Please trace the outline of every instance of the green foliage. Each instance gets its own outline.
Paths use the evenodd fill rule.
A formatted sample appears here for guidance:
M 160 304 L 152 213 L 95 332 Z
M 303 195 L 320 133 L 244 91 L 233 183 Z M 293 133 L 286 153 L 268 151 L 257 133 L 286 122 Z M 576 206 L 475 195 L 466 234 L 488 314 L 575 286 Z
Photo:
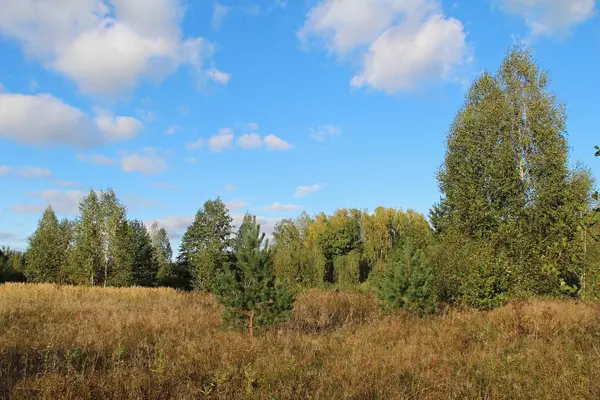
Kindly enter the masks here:
M 504 60 L 496 76 L 484 73 L 472 86 L 450 129 L 446 157 L 438 175 L 443 198 L 429 214 L 442 246 L 453 247 L 457 235 L 464 235 L 468 241 L 482 245 L 489 254 L 486 261 L 463 263 L 469 258 L 458 249 L 453 253 L 448 251 L 437 264 L 464 264 L 451 273 L 442 273 L 451 283 L 466 278 L 464 289 L 453 288 L 442 297 L 455 296 L 461 292 L 468 297 L 467 303 L 480 307 L 488 307 L 484 297 L 488 295 L 491 306 L 501 303 L 505 292 L 537 294 L 564 294 L 564 288 L 579 288 L 585 267 L 582 255 L 583 240 L 578 229 L 589 205 L 591 187 L 589 173 L 581 169 L 570 171 L 568 167 L 568 148 L 565 131 L 566 112 L 564 107 L 550 90 L 548 75 L 538 69 L 529 51 L 514 47 Z M 496 279 L 495 275 L 505 270 L 512 271 L 510 281 Z
M 188 269 L 190 274 L 193 278 L 193 284 L 196 289 L 206 291 L 210 290 L 214 283 L 215 277 L 226 265 L 229 259 L 229 248 L 233 245 L 231 237 L 232 231 L 232 220 L 226 207 L 222 200 L 218 198 L 205 202 L 202 208 L 198 210 L 193 223 L 189 226 L 182 239 L 178 259 L 180 265 Z
M 224 318 L 226 322 L 233 324 L 244 322 L 252 336 L 255 327 L 285 321 L 290 318 L 293 306 L 294 296 L 288 288 L 276 282 L 270 259 L 271 252 L 267 243 L 263 243 L 265 234 L 260 232 L 260 226 L 256 222 L 256 216 L 251 219 L 244 219 L 246 223 L 241 225 L 236 239 L 236 250 L 234 254 L 235 260 L 229 268 L 220 271 L 214 286 L 214 292 L 219 303 L 225 306 Z
M 157 266 L 154 260 L 154 250 L 150 235 L 143 222 L 137 220 L 133 220 L 128 222 L 130 234 L 132 259 L 131 272 L 132 284 L 139 286 L 154 286 L 157 274 Z
M 55 213 L 49 205 L 44 212 L 42 218 L 39 220 L 37 230 L 28 238 L 29 246 L 25 256 L 26 263 L 24 272 L 29 282 L 45 282 L 58 283 L 62 281 L 62 271 L 67 262 L 67 255 L 70 239 L 70 234 L 68 222 L 59 223 Z
M 70 254 L 68 277 L 70 283 L 85 285 L 95 285 L 101 282 L 104 270 L 104 259 L 102 229 L 103 220 L 101 210 L 101 205 L 98 197 L 95 191 L 90 190 L 89 194 L 82 200 L 79 207 L 80 215 L 76 223 L 73 251 Z
M 175 269 L 172 260 L 173 255 L 167 231 L 155 221 L 152 225 L 150 230 L 150 234 L 153 250 L 153 257 L 157 270 L 156 277 L 157 285 L 162 286 L 172 286 L 172 283 L 175 277 Z
M 386 301 L 387 305 L 393 308 L 405 308 L 421 315 L 436 312 L 438 301 L 435 291 L 433 280 L 433 272 L 426 253 L 423 249 L 415 249 L 408 243 L 392 252 L 389 263 L 382 277 L 378 280 L 377 293 L 379 298 Z
M 27 279 L 24 274 L 25 261 L 24 254 L 18 251 L 3 246 L 0 249 L 0 283 L 9 282 L 23 282 Z

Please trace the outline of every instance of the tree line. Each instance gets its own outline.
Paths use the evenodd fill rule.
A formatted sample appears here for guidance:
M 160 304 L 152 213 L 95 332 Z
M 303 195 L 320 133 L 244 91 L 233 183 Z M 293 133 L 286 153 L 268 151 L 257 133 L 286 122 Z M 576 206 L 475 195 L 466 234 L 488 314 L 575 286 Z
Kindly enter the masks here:
M 91 193 L 80 203 L 80 215 L 73 221 L 58 219 L 50 207 L 45 211 L 24 255 L 4 250 L 0 259 L 1 271 L 11 271 L 12 277 L 25 277 L 27 281 L 110 286 L 169 286 L 184 290 L 213 291 L 226 307 L 231 322 L 245 320 L 250 327 L 278 319 L 290 311 L 294 291 L 317 287 L 359 288 L 374 290 L 390 307 L 403 307 L 421 313 L 435 312 L 440 303 L 465 305 L 480 308 L 493 308 L 519 296 L 573 296 L 596 299 L 600 294 L 600 246 L 597 242 L 598 194 L 594 195 L 594 178 L 589 170 L 580 165 L 570 168 L 566 128 L 567 110 L 550 88 L 549 75 L 538 67 L 529 50 L 515 47 L 509 51 L 496 74 L 483 73 L 470 88 L 448 132 L 446 153 L 437 175 L 442 198 L 431 209 L 428 218 L 412 210 L 379 207 L 371 212 L 355 209 L 339 209 L 331 214 L 301 215 L 294 219 L 283 219 L 275 226 L 272 243 L 266 243 L 254 216 L 248 214 L 236 230 L 225 204 L 218 198 L 205 202 L 184 234 L 175 261 L 166 230 L 155 223 L 148 229 L 140 220 L 128 220 L 125 209 L 112 190 Z

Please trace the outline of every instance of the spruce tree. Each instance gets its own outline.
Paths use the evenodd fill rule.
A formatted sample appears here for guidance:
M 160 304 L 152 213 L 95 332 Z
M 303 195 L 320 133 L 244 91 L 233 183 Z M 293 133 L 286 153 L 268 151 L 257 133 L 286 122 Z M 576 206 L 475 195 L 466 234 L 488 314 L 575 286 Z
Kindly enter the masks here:
M 239 241 L 234 254 L 234 261 L 231 266 L 220 273 L 214 286 L 214 290 L 218 303 L 225 305 L 224 320 L 231 323 L 244 322 L 250 335 L 254 334 L 255 327 L 285 321 L 290 317 L 294 299 L 292 293 L 285 287 L 276 283 L 272 268 L 270 257 L 271 251 L 264 239 L 266 234 L 260 232 L 260 225 L 256 223 L 256 217 L 252 217 L 251 223 L 242 224 L 238 232 Z
M 62 272 L 67 263 L 67 250 L 68 242 L 65 237 L 65 229 L 58 220 L 52 208 L 48 206 L 39 220 L 37 230 L 28 238 L 29 246 L 25 256 L 26 260 L 25 274 L 29 282 L 39 282 L 60 283 Z
M 232 220 L 226 207 L 222 200 L 218 199 L 206 201 L 201 209 L 199 209 L 192 224 L 187 229 L 182 239 L 178 259 L 178 265 L 187 270 L 193 278 L 193 285 L 197 290 L 209 291 L 214 283 L 216 274 L 225 267 L 229 259 L 229 251 L 232 245 Z

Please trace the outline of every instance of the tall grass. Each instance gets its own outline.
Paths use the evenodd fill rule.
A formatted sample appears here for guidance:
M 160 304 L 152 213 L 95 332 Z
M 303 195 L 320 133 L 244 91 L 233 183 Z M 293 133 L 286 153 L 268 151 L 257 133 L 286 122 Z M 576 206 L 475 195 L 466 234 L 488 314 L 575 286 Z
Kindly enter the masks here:
M 197 293 L 180 293 L 167 289 L 125 289 L 64 287 L 49 285 L 8 284 L 0 286 L 0 398 L 29 399 L 203 399 L 290 399 L 298 398 L 333 399 L 600 399 L 600 308 L 572 302 L 542 301 L 515 303 L 490 312 L 452 311 L 444 315 L 419 319 L 407 314 L 388 315 L 380 313 L 374 296 L 362 293 L 309 291 L 298 298 L 293 318 L 288 324 L 261 333 L 254 337 L 221 329 L 220 310 L 211 296 Z

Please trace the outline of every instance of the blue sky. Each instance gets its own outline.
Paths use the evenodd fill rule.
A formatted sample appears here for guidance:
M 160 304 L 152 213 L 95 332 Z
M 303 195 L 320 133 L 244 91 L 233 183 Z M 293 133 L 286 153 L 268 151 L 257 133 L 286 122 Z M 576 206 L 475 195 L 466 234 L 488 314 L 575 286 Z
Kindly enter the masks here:
M 446 130 L 461 105 L 469 83 L 483 70 L 493 71 L 514 42 L 528 43 L 540 65 L 551 72 L 552 87 L 567 104 L 571 163 L 581 161 L 598 174 L 600 166 L 593 158 L 593 146 L 599 142 L 600 30 L 596 0 L 301 0 L 230 0 L 212 1 L 146 0 L 0 0 L 0 192 L 0 243 L 23 249 L 44 207 L 51 203 L 60 216 L 74 217 L 79 199 L 90 189 L 114 188 L 132 217 L 159 221 L 168 229 L 177 247 L 179 237 L 203 201 L 219 196 L 229 205 L 237 222 L 246 210 L 257 215 L 268 232 L 280 218 L 350 207 L 371 210 L 380 205 L 426 212 L 439 197 L 435 173 L 444 158 Z

